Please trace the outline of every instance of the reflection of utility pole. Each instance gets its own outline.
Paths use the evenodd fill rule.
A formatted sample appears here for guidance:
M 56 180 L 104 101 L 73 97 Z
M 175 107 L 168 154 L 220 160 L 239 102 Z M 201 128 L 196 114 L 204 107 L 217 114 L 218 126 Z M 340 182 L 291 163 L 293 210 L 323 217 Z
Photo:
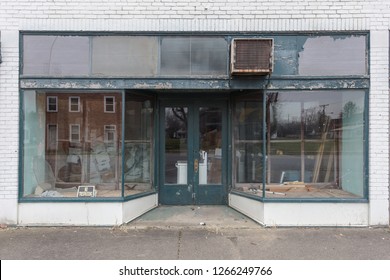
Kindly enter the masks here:
M 325 104 L 323 105 L 319 105 L 319 107 L 322 107 L 322 114 L 325 115 L 325 108 L 329 106 L 329 104 Z
M 327 117 L 325 113 L 325 108 L 330 105 L 329 104 L 325 104 L 323 105 L 319 105 L 319 107 L 322 107 L 322 112 L 320 118 L 320 126 L 322 134 L 321 137 L 321 142 L 318 150 L 317 157 L 315 162 L 312 181 L 313 183 L 317 183 L 320 175 L 321 166 L 324 152 L 325 148 L 327 134 L 329 129 L 330 120 L 331 119 Z
M 327 121 L 325 110 L 329 105 L 330 104 L 323 104 L 325 105 L 320 105 L 318 106 L 322 108 L 322 110 L 319 121 L 320 129 L 320 131 L 324 132 L 325 126 L 325 125 Z

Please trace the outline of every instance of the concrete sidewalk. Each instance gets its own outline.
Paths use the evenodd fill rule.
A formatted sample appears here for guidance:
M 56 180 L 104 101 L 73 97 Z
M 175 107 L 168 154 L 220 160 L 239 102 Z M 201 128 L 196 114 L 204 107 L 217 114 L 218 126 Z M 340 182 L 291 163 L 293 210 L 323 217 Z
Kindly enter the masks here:
M 6 228 L 0 230 L 0 259 L 62 259 L 68 260 L 79 259 L 83 260 L 114 259 L 239 259 L 301 259 L 305 260 L 318 259 L 383 259 L 390 260 L 390 228 L 264 228 L 232 209 L 225 207 L 200 207 L 159 208 L 152 211 L 135 221 L 126 225 L 112 228 L 104 227 L 52 227 Z

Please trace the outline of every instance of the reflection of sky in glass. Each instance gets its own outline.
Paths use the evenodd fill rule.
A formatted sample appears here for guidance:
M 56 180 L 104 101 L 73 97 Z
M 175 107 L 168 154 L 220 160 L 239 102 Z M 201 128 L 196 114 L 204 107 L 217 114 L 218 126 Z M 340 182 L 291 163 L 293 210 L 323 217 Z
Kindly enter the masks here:
M 23 65 L 23 74 L 28 75 L 39 75 L 82 76 L 89 75 L 90 54 L 89 37 L 75 36 L 27 36 L 29 35 L 23 37 L 24 42 Z
M 364 105 L 364 91 L 355 90 L 353 91 L 331 91 L 333 92 L 325 91 L 295 92 L 279 92 L 278 96 L 278 100 L 276 104 L 277 114 L 279 121 L 285 122 L 300 121 L 301 116 L 302 104 L 303 101 L 303 109 L 307 112 L 311 110 L 311 109 L 317 111 L 324 110 L 325 114 L 331 118 L 334 119 L 340 118 L 341 114 L 343 111 L 345 104 L 351 101 L 355 104 L 357 109 L 356 113 L 363 113 Z
M 339 36 L 335 37 L 327 36 L 320 36 L 318 37 L 308 38 L 305 43 L 302 50 L 299 54 L 299 75 L 317 76 L 326 75 L 330 76 L 341 75 L 362 75 L 366 74 L 366 36 Z

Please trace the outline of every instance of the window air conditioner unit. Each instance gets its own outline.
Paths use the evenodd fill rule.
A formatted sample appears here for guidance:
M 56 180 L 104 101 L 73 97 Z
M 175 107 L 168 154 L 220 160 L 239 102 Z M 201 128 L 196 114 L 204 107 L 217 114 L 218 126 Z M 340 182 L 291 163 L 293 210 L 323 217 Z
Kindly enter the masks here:
M 231 75 L 267 75 L 273 72 L 273 39 L 257 38 L 237 38 L 232 40 L 231 51 Z

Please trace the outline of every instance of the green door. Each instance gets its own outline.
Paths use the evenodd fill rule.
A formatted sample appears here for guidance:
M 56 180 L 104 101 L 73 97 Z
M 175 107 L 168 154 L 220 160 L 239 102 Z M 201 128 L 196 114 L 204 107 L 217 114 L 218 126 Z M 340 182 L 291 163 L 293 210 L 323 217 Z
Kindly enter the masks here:
M 204 204 L 211 205 L 226 204 L 227 196 L 227 159 L 227 118 L 226 101 L 213 102 L 209 100 L 203 102 L 196 100 L 186 99 L 185 102 L 170 100 L 162 101 L 160 107 L 160 169 L 160 181 L 159 198 L 161 204 L 172 205 Z

